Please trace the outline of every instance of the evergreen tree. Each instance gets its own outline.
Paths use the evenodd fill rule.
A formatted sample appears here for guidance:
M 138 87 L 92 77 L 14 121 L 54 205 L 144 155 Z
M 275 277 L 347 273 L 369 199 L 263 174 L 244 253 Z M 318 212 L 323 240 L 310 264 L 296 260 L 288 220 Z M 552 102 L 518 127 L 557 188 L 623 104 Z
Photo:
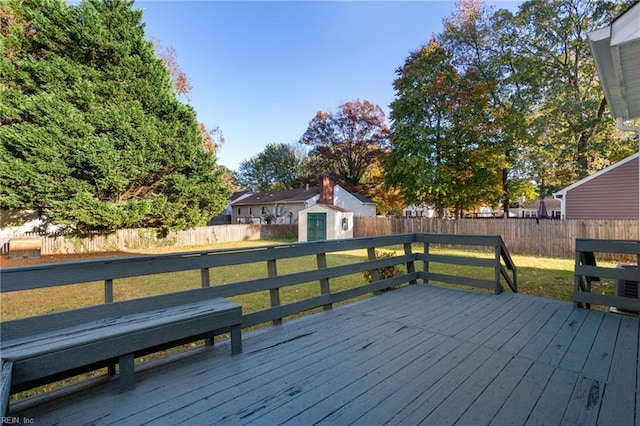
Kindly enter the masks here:
M 9 0 L 0 10 L 0 71 L 2 78 L 0 85 L 0 204 L 1 208 L 42 209 L 52 222 L 82 231 L 135 227 L 184 228 L 204 223 L 224 208 L 230 191 L 214 155 L 203 146 L 203 138 L 193 108 L 178 101 L 167 68 L 155 54 L 152 43 L 145 39 L 142 11 L 133 9 L 133 2 L 118 0 L 88 0 L 76 5 L 68 5 L 62 0 Z

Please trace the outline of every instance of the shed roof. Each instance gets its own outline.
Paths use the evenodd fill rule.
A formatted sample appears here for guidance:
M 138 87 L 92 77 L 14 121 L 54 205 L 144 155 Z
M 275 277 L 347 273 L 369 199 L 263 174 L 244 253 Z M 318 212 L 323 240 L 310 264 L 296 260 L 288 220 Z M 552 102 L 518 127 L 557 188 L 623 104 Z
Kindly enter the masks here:
M 306 211 L 312 209 L 316 209 L 320 208 L 323 209 L 328 210 L 345 213 L 351 213 L 351 210 L 346 209 L 338 206 L 318 203 L 302 211 Z

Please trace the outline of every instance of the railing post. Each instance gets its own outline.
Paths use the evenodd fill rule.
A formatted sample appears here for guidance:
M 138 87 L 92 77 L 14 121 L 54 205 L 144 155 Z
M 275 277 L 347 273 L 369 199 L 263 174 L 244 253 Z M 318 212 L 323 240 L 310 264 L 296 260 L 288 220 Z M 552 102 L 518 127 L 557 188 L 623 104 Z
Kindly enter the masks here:
M 200 269 L 201 279 L 201 287 L 204 288 L 210 287 L 210 272 L 209 268 L 202 268 Z M 212 337 L 210 338 L 206 338 L 204 342 L 205 346 L 213 346 L 214 342 L 214 338 Z M 203 254 L 204 257 L 207 254 Z
M 281 302 L 280 301 L 279 288 L 271 288 L 270 291 L 270 296 L 271 308 L 275 307 L 280 306 Z M 267 261 L 268 278 L 277 277 L 277 265 L 275 259 L 271 259 Z M 282 318 L 278 318 L 272 321 L 272 325 L 278 325 L 282 324 Z
M 369 271 L 371 278 L 371 282 L 379 281 L 380 279 L 379 270 L 376 268 L 373 269 Z M 376 247 L 369 247 L 371 248 L 367 248 L 368 258 L 369 261 L 373 261 L 377 259 L 375 248 Z
M 501 273 L 500 268 L 501 270 L 501 249 L 500 242 L 496 241 L 494 248 L 495 266 L 494 264 L 495 286 L 496 284 L 495 290 L 495 294 L 500 294 L 503 290 L 500 281 Z
M 423 264 L 423 271 L 425 274 L 425 276 L 427 276 L 429 272 L 430 268 L 429 260 L 426 259 L 426 258 L 429 254 L 430 249 L 430 245 L 429 242 L 424 242 L 423 245 L 423 253 L 425 257 L 425 261 L 424 259 Z M 430 282 L 427 278 L 423 278 L 423 282 L 427 284 Z
M 320 281 L 320 289 L 322 295 L 331 294 L 330 287 L 330 283 L 328 278 L 321 278 Z M 319 253 L 316 255 L 317 261 L 317 269 L 323 269 L 327 267 L 326 253 Z M 323 309 L 326 310 L 332 309 L 332 304 L 331 303 L 323 305 Z
M 201 284 L 202 288 L 205 288 L 210 287 L 210 277 L 209 268 L 203 268 L 200 270 L 201 274 Z
M 113 279 L 105 279 L 104 283 L 105 303 L 113 303 Z M 116 368 L 115 364 L 109 364 L 108 367 L 108 374 L 112 376 L 116 374 Z
M 415 273 L 415 262 L 412 260 L 406 263 L 407 270 L 407 273 L 411 274 Z M 404 249 L 405 255 L 411 255 L 412 253 L 412 244 L 410 243 L 405 243 L 404 245 Z M 409 282 L 409 284 L 415 284 L 418 282 L 414 279 Z
M 112 303 L 113 301 L 113 279 L 106 279 L 104 282 L 105 303 Z

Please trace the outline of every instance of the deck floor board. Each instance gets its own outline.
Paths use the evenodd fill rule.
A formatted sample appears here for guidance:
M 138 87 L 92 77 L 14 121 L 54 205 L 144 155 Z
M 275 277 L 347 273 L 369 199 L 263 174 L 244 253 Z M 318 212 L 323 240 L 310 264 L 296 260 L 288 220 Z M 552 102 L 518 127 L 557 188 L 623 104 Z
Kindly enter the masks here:
M 135 390 L 119 395 L 116 379 L 57 399 L 54 394 L 11 405 L 11 416 L 31 418 L 38 424 L 117 424 L 126 425 L 223 424 L 362 425 L 389 424 L 403 425 L 424 424 L 638 424 L 638 361 L 640 328 L 638 318 L 575 308 L 568 303 L 509 293 L 499 295 L 424 284 L 417 284 L 370 298 L 242 334 L 244 354 L 229 358 L 227 340 L 174 357 L 169 363 L 138 369 Z

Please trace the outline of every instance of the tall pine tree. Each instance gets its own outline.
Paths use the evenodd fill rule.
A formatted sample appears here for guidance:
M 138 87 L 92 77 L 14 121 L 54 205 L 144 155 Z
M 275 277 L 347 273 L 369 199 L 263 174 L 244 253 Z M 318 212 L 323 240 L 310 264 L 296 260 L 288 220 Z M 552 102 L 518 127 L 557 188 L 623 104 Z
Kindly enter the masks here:
M 115 229 L 129 227 L 185 228 L 203 223 L 224 208 L 230 191 L 214 155 L 203 146 L 203 140 L 193 108 L 178 101 L 167 68 L 155 54 L 152 43 L 145 39 L 142 11 L 133 9 L 133 1 L 111 0 L 90 0 L 69 6 L 62 0 L 9 0 L 0 10 L 0 73 L 2 77 L 0 89 L 0 204 L 2 208 L 41 209 L 52 222 L 82 231 Z

